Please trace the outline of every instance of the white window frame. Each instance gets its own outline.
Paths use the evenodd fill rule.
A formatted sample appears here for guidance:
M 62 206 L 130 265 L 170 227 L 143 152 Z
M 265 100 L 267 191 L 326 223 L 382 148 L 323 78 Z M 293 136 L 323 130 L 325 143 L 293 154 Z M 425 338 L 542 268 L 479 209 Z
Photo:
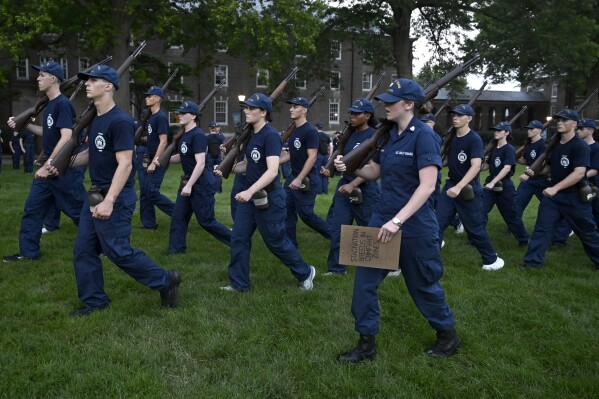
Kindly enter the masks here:
M 213 120 L 220 124 L 221 125 L 228 125 L 228 100 L 226 99 L 214 99 L 213 116 Z M 224 105 L 224 111 L 218 111 L 218 107 Z
M 551 96 L 552 98 L 556 98 L 558 95 L 558 84 L 554 83 L 551 88 Z
M 330 89 L 333 90 L 340 90 L 341 84 L 341 72 L 339 71 L 331 71 L 330 74 L 331 74 L 329 84 Z M 333 75 L 336 75 L 337 77 L 337 86 L 336 88 L 333 84 Z
M 328 117 L 329 121 L 329 125 L 338 125 L 340 122 L 340 102 L 337 100 L 331 100 L 329 103 L 329 109 L 328 111 L 329 115 Z
M 307 87 L 307 82 L 306 78 L 304 74 L 298 71 L 295 76 L 295 87 L 299 89 L 306 89 Z
M 362 80 L 362 90 L 365 91 L 369 91 L 372 89 L 373 81 L 373 74 L 371 73 L 363 73 Z
M 29 62 L 28 58 L 23 58 L 25 59 L 19 59 L 16 63 L 15 67 L 16 79 L 19 80 L 29 80 Z M 24 72 L 24 76 L 23 74 L 22 72 Z
M 68 72 L 68 61 L 66 57 L 61 57 L 58 61 L 59 65 L 63 68 L 64 74 L 65 79 L 67 79 L 69 75 Z
M 214 67 L 214 85 L 217 86 L 219 85 L 223 78 L 227 80 L 223 86 L 228 88 L 228 65 L 218 65 Z M 219 81 L 216 77 L 220 77 Z
M 263 84 L 260 81 L 261 76 L 265 77 L 267 82 L 268 82 L 269 78 L 270 78 L 269 71 L 268 69 L 258 69 L 256 73 L 256 87 L 260 88 L 261 87 L 263 88 L 268 87 L 268 84 Z
M 79 71 L 82 71 L 90 67 L 91 65 L 90 61 L 88 57 L 79 57 L 78 59 L 78 63 Z
M 331 55 L 335 60 L 341 60 L 342 58 L 342 43 L 339 41 L 334 41 L 336 40 L 332 41 L 331 40 L 331 45 L 330 49 Z

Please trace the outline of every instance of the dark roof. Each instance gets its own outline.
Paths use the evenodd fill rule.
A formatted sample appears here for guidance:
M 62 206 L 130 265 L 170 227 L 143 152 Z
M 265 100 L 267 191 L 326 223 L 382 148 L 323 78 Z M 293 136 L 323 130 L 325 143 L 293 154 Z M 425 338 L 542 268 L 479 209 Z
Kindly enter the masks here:
M 545 103 L 549 101 L 542 92 L 503 91 L 485 90 L 478 99 L 477 101 L 500 102 L 507 102 L 528 103 L 532 102 L 539 103 Z M 467 102 L 478 90 L 464 90 L 464 92 L 456 98 L 450 98 L 455 102 Z M 447 100 L 448 94 L 448 89 L 441 89 L 434 100 L 441 101 Z

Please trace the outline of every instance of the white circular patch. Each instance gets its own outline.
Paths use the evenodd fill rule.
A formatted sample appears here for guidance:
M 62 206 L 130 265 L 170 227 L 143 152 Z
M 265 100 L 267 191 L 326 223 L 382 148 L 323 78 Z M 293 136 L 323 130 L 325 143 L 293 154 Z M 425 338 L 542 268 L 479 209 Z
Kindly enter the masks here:
M 467 156 L 463 150 L 461 150 L 457 157 L 459 162 L 462 163 L 463 163 L 467 160 Z
M 148 135 L 150 135 L 152 132 L 152 127 L 149 123 L 147 130 Z
M 51 114 L 49 114 L 47 118 L 47 125 L 50 129 L 53 126 L 54 122 Z
M 100 135 L 96 137 L 95 142 L 96 148 L 101 151 L 102 150 L 105 148 L 106 144 L 106 142 L 102 135 L 101 137 Z
M 533 159 L 535 159 L 537 154 L 535 150 L 532 150 L 530 153 L 530 157 Z
M 258 162 L 261 158 L 261 154 L 260 153 L 257 149 L 253 149 L 251 153 L 251 158 L 254 162 Z
M 497 169 L 501 164 L 501 159 L 498 157 L 496 157 L 494 161 L 494 164 Z
M 569 165 L 569 158 L 568 160 L 567 155 L 562 155 L 562 157 L 560 161 L 560 164 L 564 167 L 570 166 Z
M 188 148 L 185 142 L 183 142 L 180 148 L 180 150 L 182 154 L 186 154 L 188 150 Z
M 301 148 L 301 141 L 297 137 L 294 141 L 294 147 L 297 149 Z

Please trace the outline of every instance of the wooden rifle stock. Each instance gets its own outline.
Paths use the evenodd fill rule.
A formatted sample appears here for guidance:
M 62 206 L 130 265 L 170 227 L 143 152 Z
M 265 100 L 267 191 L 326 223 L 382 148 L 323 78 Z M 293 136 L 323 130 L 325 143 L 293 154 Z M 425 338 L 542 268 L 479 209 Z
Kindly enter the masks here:
M 43 94 L 37 101 L 35 105 L 28 108 L 13 118 L 15 125 L 14 130 L 19 132 L 29 124 L 34 121 L 36 116 L 44 109 L 49 101 L 49 99 L 46 94 Z M 66 80 L 60 84 L 60 91 L 63 92 L 67 90 L 75 84 L 79 80 L 76 74 L 74 76 Z M 83 72 L 89 72 L 98 65 L 112 61 L 112 56 L 110 56 L 94 65 L 84 70 Z
M 186 132 L 183 126 L 182 125 L 178 132 L 176 133 L 171 142 L 165 149 L 159 157 L 157 162 L 164 168 L 168 167 L 170 163 L 170 158 L 173 153 L 177 147 L 177 144 L 182 135 Z M 198 106 L 200 113 L 205 108 L 207 104 L 210 100 L 223 86 L 226 82 L 226 79 L 223 79 L 202 101 Z
M 97 113 L 93 100 L 88 105 L 80 117 L 76 121 L 72 129 L 72 134 L 70 138 L 63 146 L 57 154 L 51 161 L 50 164 L 56 168 L 59 175 L 64 175 L 72 160 L 74 152 L 80 144 L 78 140 L 80 134 L 84 128 L 88 127 Z M 122 64 L 117 71 L 120 77 L 129 67 L 145 46 L 146 42 L 144 41 L 138 47 Z
M 137 129 L 134 136 L 134 144 L 139 146 L 142 142 L 142 137 L 145 136 L 145 126 L 150 116 L 152 115 L 151 110 L 148 109 L 144 114 L 140 122 L 140 126 Z M 163 92 L 165 92 L 171 82 L 177 74 L 179 70 L 177 67 L 174 72 L 170 76 L 167 80 L 162 87 Z
M 345 126 L 339 136 L 338 141 L 337 148 L 333 152 L 327 162 L 323 168 L 326 170 L 328 170 L 329 176 L 333 176 L 336 170 L 334 165 L 334 161 L 338 155 L 342 155 L 346 144 L 349 138 L 353 133 L 355 129 L 351 127 L 349 123 L 345 120 Z M 365 98 L 369 100 L 373 100 L 372 99 L 381 85 L 382 81 L 386 76 L 386 72 L 383 72 L 375 84 L 368 93 Z
M 346 170 L 344 174 L 350 175 L 354 174 L 356 170 L 362 168 L 386 143 L 389 137 L 389 131 L 393 128 L 394 123 L 386 119 L 382 119 L 372 136 L 364 141 L 358 146 L 344 156 L 341 160 L 346 166 Z
M 216 168 L 221 171 L 223 177 L 228 178 L 241 151 L 241 146 L 250 139 L 250 135 L 253 130 L 251 124 L 244 123 L 241 133 L 238 137 L 236 137 L 233 145 L 226 155 L 222 162 Z M 269 96 L 273 101 L 282 93 L 288 83 L 295 75 L 299 68 L 295 66 L 290 73 L 286 77 Z
M 451 81 L 463 73 L 467 69 L 474 64 L 480 60 L 480 55 L 476 55 L 469 60 L 458 66 L 454 69 L 435 82 L 428 86 L 424 89 L 425 95 L 424 103 L 428 101 L 433 99 L 437 95 L 438 91 L 446 85 Z
M 294 130 L 295 122 L 291 122 L 287 129 L 285 131 L 281 138 L 282 142 L 284 142 L 288 140 Z M 308 109 L 309 108 L 317 101 L 319 97 L 321 97 L 326 87 L 322 86 L 318 92 L 313 96 L 309 103 Z

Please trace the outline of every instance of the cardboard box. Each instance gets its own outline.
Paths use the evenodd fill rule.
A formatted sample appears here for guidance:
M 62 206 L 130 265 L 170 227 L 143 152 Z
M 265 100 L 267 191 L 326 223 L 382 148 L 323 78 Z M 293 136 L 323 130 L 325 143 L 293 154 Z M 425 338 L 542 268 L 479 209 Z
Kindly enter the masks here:
M 339 263 L 343 265 L 359 266 L 393 270 L 398 270 L 399 266 L 400 247 L 401 239 L 401 230 L 396 233 L 388 243 L 384 244 L 380 243 L 377 239 L 380 228 L 356 226 L 350 225 L 341 225 L 340 252 Z

